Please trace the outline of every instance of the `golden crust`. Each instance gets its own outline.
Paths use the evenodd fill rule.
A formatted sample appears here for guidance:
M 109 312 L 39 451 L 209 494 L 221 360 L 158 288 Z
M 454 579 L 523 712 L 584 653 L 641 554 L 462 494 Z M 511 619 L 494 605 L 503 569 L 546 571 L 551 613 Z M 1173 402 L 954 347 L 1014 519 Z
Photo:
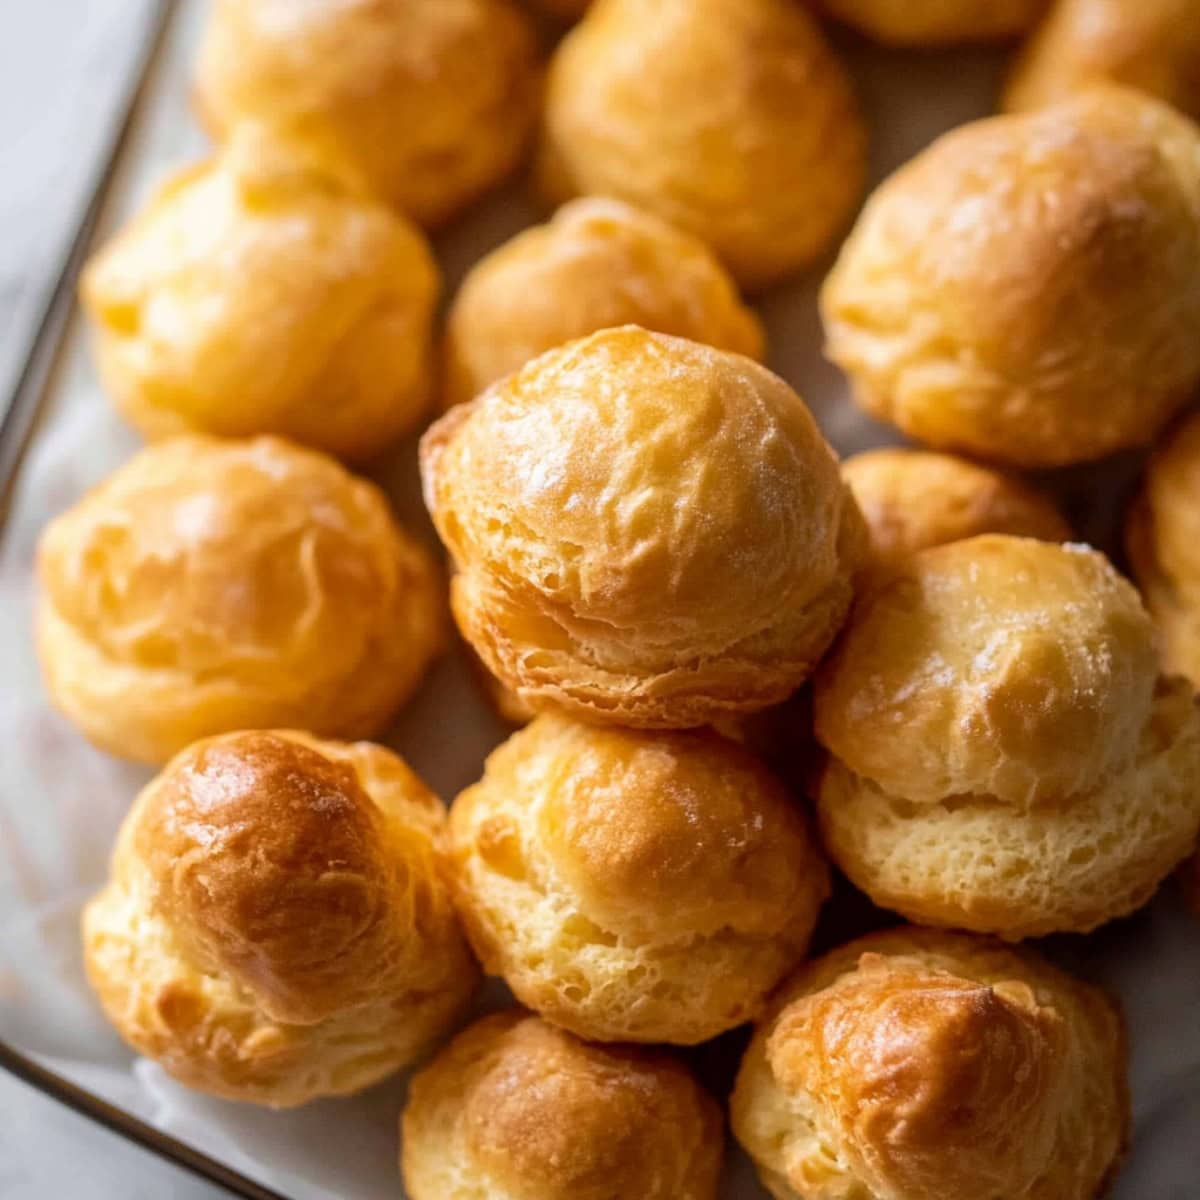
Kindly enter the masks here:
M 897 564 L 861 598 L 838 648 L 816 681 L 815 733 L 832 756 L 817 783 L 818 809 L 826 846 L 836 862 L 873 900 L 924 923 L 953 926 L 1018 938 L 1060 931 L 1085 931 L 1141 906 L 1189 850 L 1200 828 L 1200 721 L 1190 686 L 1159 677 L 1151 625 L 1132 588 L 1095 551 L 995 535 L 922 551 Z
M 1018 35 L 1031 28 L 1045 10 L 1048 0 L 820 0 L 820 5 L 829 15 L 847 23 L 881 42 L 898 46 L 932 46 L 999 39 Z
M 1190 416 L 1158 447 L 1148 463 L 1140 494 L 1131 506 L 1126 523 L 1126 546 L 1133 573 L 1159 632 L 1164 667 L 1200 685 L 1200 416 Z
M 442 806 L 400 759 L 380 746 L 326 742 L 294 731 L 232 733 L 195 744 L 174 759 L 139 795 L 118 837 L 109 884 L 84 908 L 84 955 L 89 981 L 121 1037 L 187 1085 L 228 1098 L 287 1108 L 320 1096 L 355 1092 L 412 1061 L 460 1014 L 478 979 L 443 882 L 437 841 L 444 823 Z
M 195 96 L 207 127 L 220 138 L 248 119 L 285 131 L 291 136 L 331 143 L 355 162 L 380 196 L 427 227 L 441 225 L 516 167 L 536 115 L 539 88 L 535 38 L 525 15 L 507 0 L 343 0 L 336 4 L 297 4 L 295 0 L 217 0 L 200 51 Z
M 817 259 L 845 225 L 858 202 L 866 177 L 866 130 L 850 80 L 804 7 L 787 0 L 616 0 L 598 0 L 555 52 L 549 71 L 538 170 L 542 190 L 556 202 L 580 194 L 614 195 L 652 212 L 708 243 L 744 287 L 760 287 Z
M 719 1108 L 682 1066 L 661 1052 L 589 1045 L 533 1016 L 514 1010 L 485 1017 L 457 1036 L 414 1080 L 402 1121 L 401 1158 L 405 1186 L 412 1200 L 474 1200 L 482 1195 L 547 1200 L 716 1200 L 723 1136 Z
M 987 533 L 1002 533 L 1062 542 L 1070 538 L 1071 530 L 1051 500 L 1011 476 L 951 455 L 901 448 L 886 448 L 856 454 L 842 462 L 842 476 L 854 496 L 869 531 L 872 559 L 883 564 L 919 550 Z
M 274 432 L 348 458 L 375 453 L 419 422 L 431 394 L 431 331 L 440 273 L 420 232 L 372 198 L 337 164 L 246 130 L 211 163 L 184 169 L 162 186 L 142 212 L 89 262 L 82 277 L 81 299 L 95 330 L 100 376 L 119 409 L 147 438 L 194 431 L 233 436 Z
M 1095 1200 L 1124 1150 L 1129 1121 L 1124 1032 L 1119 1012 L 1100 990 L 1073 979 L 1036 956 L 963 935 L 902 927 L 855 941 L 801 968 L 760 1026 L 744 1058 L 732 1100 L 733 1133 L 756 1161 L 763 1183 L 777 1200 L 947 1200 L 985 1200 Z
M 1189 397 L 1200 375 L 1200 131 L 1174 110 L 1126 89 L 1104 87 L 1045 111 L 978 121 L 947 134 L 885 182 L 872 196 L 821 292 L 828 356 L 848 373 L 857 402 L 932 446 L 1026 466 L 1051 466 L 1091 459 L 1149 441 Z
M 467 275 L 449 311 L 443 353 L 443 407 L 468 400 L 545 351 L 603 328 L 633 324 L 762 359 L 764 336 L 756 315 L 742 304 L 733 282 L 705 245 L 653 216 L 617 200 L 587 196 L 564 205 L 546 225 L 530 227 L 479 261 Z
M 798 809 L 779 783 L 742 748 L 709 732 L 651 733 L 601 729 L 546 713 L 490 755 L 483 780 L 460 795 L 451 808 L 448 849 L 457 904 L 473 945 L 490 973 L 502 976 L 521 1002 L 582 1037 L 604 1041 L 699 1043 L 754 1016 L 770 989 L 803 954 L 828 887 L 828 874 Z
M 237 729 L 295 725 L 329 736 L 360 737 L 378 731 L 413 691 L 444 638 L 439 577 L 427 553 L 395 524 L 382 493 L 326 457 L 268 436 L 234 443 L 191 434 L 148 447 L 46 528 L 39 546 L 38 650 L 51 700 L 99 747 L 124 757 L 159 763 L 200 737 Z
M 1194 118 L 1200 118 L 1200 8 L 1191 0 L 1059 0 L 1023 49 L 1010 76 L 1003 99 L 1004 109 L 1018 111 L 1045 107 L 1094 84 L 1110 82 L 1133 87 L 1162 99 Z
M 860 516 L 838 475 L 836 460 L 802 402 L 780 379 L 747 358 L 632 327 L 601 332 L 545 354 L 470 404 L 455 407 L 422 440 L 422 473 L 428 507 L 458 570 L 452 582 L 452 604 L 459 627 L 493 673 L 535 708 L 551 704 L 596 721 L 644 727 L 684 727 L 766 707 L 793 693 L 825 651 L 845 615 L 865 539 Z

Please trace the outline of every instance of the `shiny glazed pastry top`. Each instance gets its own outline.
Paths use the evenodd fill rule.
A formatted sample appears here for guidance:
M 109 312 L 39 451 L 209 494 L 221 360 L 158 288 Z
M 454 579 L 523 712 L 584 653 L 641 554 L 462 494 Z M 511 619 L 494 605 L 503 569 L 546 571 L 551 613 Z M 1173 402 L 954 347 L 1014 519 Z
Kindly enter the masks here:
M 881 185 L 869 201 L 823 288 L 821 302 L 829 357 L 848 373 L 855 398 L 864 408 L 932 446 L 1025 466 L 1051 466 L 1083 461 L 1151 441 L 1200 381 L 1200 129 L 1170 108 L 1131 90 L 1101 87 L 1040 112 L 977 121 L 945 135 Z
M 1129 512 L 1126 525 L 1126 547 L 1133 573 L 1158 630 L 1165 669 L 1187 676 L 1195 686 L 1200 686 L 1200 415 L 1192 415 L 1182 422 L 1154 452 L 1147 465 L 1141 489 Z
M 903 927 L 857 940 L 805 966 L 783 990 L 769 1018 L 758 1029 L 743 1061 L 732 1101 L 733 1132 L 754 1160 L 766 1189 L 781 1200 L 1096 1200 L 1123 1152 L 1128 1126 L 1126 1055 L 1121 1017 L 1104 993 L 1057 970 L 1038 957 L 965 935 Z
M 290 730 L 235 733 L 202 741 L 180 754 L 140 793 L 118 836 L 109 884 L 83 910 L 83 942 L 88 978 L 110 1020 L 127 1041 L 183 1083 L 218 1096 L 278 1107 L 360 1090 L 412 1061 L 460 1015 L 478 979 L 440 876 L 437 842 L 444 820 L 442 805 L 397 756 L 377 745 L 327 742 Z
M 855 498 L 869 531 L 872 560 L 884 563 L 922 549 L 986 533 L 1003 533 L 1065 542 L 1071 531 L 1051 500 L 1010 476 L 952 455 L 902 448 L 885 448 L 855 454 L 842 462 L 842 475 Z
M 191 431 L 232 436 L 273 432 L 347 458 L 377 453 L 419 421 L 431 397 L 431 329 L 439 285 L 439 272 L 421 233 L 370 195 L 349 168 L 312 147 L 273 141 L 260 130 L 243 129 L 213 161 L 180 171 L 158 190 L 144 210 L 90 261 L 82 277 L 81 300 L 95 330 L 99 369 L 106 389 L 124 415 L 148 438 Z
M 1047 0 L 820 0 L 820 6 L 830 15 L 849 24 L 881 42 L 899 46 L 931 46 L 996 39 L 1017 35 L 1030 28 L 1046 8 Z
M 741 302 L 735 285 L 706 245 L 655 217 L 620 201 L 587 196 L 564 205 L 547 224 L 527 229 L 479 261 L 467 275 L 448 314 L 444 351 L 443 406 L 468 400 L 544 351 L 604 328 L 632 324 L 760 358 L 764 349 L 762 329 L 755 314 Z
M 828 873 L 799 809 L 781 784 L 743 748 L 709 731 L 647 732 L 605 729 L 545 713 L 491 754 L 482 780 L 459 795 L 452 806 L 447 841 L 451 882 L 466 930 L 487 971 L 504 978 L 521 1002 L 579 1036 L 600 1041 L 699 1043 L 758 1014 L 769 991 L 803 955 L 829 885 Z
M 658 1051 L 587 1044 L 529 1014 L 514 1009 L 486 1017 L 455 1037 L 413 1080 L 401 1128 L 401 1160 L 407 1194 L 414 1200 L 477 1200 L 481 1197 L 511 1197 L 525 1200 L 716 1200 L 723 1136 L 720 1110 L 682 1065 Z
M 51 700 L 98 746 L 124 757 L 159 763 L 201 736 L 238 729 L 295 725 L 329 736 L 362 737 L 380 729 L 413 690 L 443 638 L 440 584 L 428 555 L 395 524 L 382 493 L 323 455 L 268 437 L 239 442 L 187 435 L 148 447 L 46 528 L 39 546 L 38 650 Z
M 633 327 L 603 331 L 547 353 L 468 404 L 455 407 L 427 432 L 421 446 L 426 501 L 456 568 L 451 597 L 459 627 L 495 675 L 534 705 L 549 703 L 594 720 L 644 727 L 687 727 L 779 702 L 799 686 L 828 646 L 846 613 L 864 538 L 860 516 L 838 474 L 837 462 L 802 401 L 782 380 L 748 358 Z
M 654 213 L 707 242 L 745 287 L 761 287 L 817 259 L 847 222 L 861 194 L 865 178 L 866 134 L 851 82 L 803 5 L 787 0 L 597 0 L 560 45 L 550 64 L 538 167 L 542 190 L 556 202 L 580 194 L 614 195 Z
M 1004 94 L 1004 108 L 1014 111 L 1043 107 L 1096 83 L 1113 82 L 1134 87 L 1170 103 L 1193 118 L 1200 118 L 1200 7 L 1192 0 L 1056 0 L 1048 16 L 1021 52 Z
M 536 113 L 538 86 L 535 37 L 521 9 L 509 0 L 340 0 L 336 3 L 300 3 L 295 0 L 215 0 L 200 53 L 195 98 L 209 131 L 224 139 L 239 122 L 257 121 L 297 137 L 332 143 L 356 164 L 380 196 L 427 227 L 442 224 L 516 167 Z
M 918 552 L 896 563 L 861 594 L 834 653 L 823 666 L 815 684 L 815 731 L 829 755 L 816 788 L 820 821 L 830 855 L 872 899 L 919 922 L 993 932 L 1013 939 L 1062 931 L 1084 932 L 1142 905 L 1191 848 L 1200 829 L 1200 720 L 1190 685 L 1161 676 L 1152 625 L 1133 588 L 1095 550 L 990 534 Z

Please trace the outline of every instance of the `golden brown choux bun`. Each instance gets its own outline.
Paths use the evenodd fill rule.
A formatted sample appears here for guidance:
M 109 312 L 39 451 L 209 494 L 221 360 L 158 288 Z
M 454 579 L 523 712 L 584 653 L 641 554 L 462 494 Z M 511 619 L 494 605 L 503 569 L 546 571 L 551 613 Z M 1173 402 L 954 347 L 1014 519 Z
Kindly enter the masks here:
M 754 1160 L 765 1188 L 780 1200 L 1096 1200 L 1122 1155 L 1128 1128 L 1127 1060 L 1122 1018 L 1104 993 L 1059 971 L 1039 957 L 981 938 L 909 927 L 867 936 L 804 966 L 784 989 L 746 1051 L 732 1100 L 732 1131 Z
M 443 224 L 516 167 L 535 117 L 539 90 L 535 39 L 525 14 L 508 0 L 341 0 L 337 3 L 298 3 L 294 0 L 216 0 L 199 54 L 196 94 L 202 117 L 212 133 L 221 138 L 247 119 L 338 146 L 384 199 L 427 227 Z
M 854 496 L 869 531 L 872 560 L 885 563 L 919 550 L 986 533 L 1005 533 L 1054 541 L 1068 541 L 1072 532 L 1051 500 L 1010 476 L 952 455 L 902 448 L 885 448 L 858 453 L 842 462 L 842 476 Z
M 990 118 L 946 134 L 882 185 L 868 203 L 821 292 L 828 356 L 849 374 L 855 398 L 865 409 L 932 445 L 1024 466 L 1050 466 L 1082 461 L 1150 441 L 1200 381 L 1200 129 L 1166 106 L 1129 90 L 1104 87 L 1038 113 Z
M 193 434 L 146 448 L 46 528 L 39 547 L 38 649 L 52 702 L 96 745 L 123 757 L 159 763 L 200 737 L 243 728 L 304 727 L 326 736 L 360 737 L 378 731 L 412 692 L 443 639 L 441 584 L 427 553 L 395 524 L 382 493 L 326 457 L 271 437 L 229 442 Z
M 527 229 L 478 262 L 465 279 L 449 311 L 444 348 L 444 407 L 467 400 L 545 351 L 603 328 L 633 324 L 762 359 L 764 336 L 756 315 L 740 301 L 735 285 L 705 245 L 649 214 L 617 200 L 588 197 L 565 204 L 548 224 Z
M 1192 848 L 1200 825 L 1200 721 L 1190 685 L 1160 676 L 1153 627 L 1133 588 L 1094 550 L 1002 535 L 987 535 L 918 552 L 897 563 L 861 595 L 840 641 L 815 681 L 815 731 L 830 755 L 817 784 L 819 815 L 828 851 L 852 881 L 878 903 L 923 924 L 956 926 L 1014 939 L 1060 931 L 1084 932 L 1139 907 Z
M 346 458 L 375 453 L 419 422 L 431 397 L 431 328 L 439 284 L 438 270 L 421 232 L 368 195 L 345 168 L 304 148 L 266 140 L 261 130 L 243 129 L 214 161 L 180 171 L 161 188 L 140 215 L 89 263 L 82 277 L 81 300 L 94 326 L 101 378 L 120 411 L 148 438 L 192 431 L 232 436 L 275 432 Z
M 1018 35 L 1030 28 L 1046 9 L 1048 0 L 820 0 L 820 6 L 829 14 L 881 42 L 898 46 L 931 46 L 997 39 Z
M 293 731 L 239 732 L 201 741 L 177 756 L 140 794 L 119 833 L 109 885 L 84 908 L 83 935 L 87 975 L 110 1020 L 125 1040 L 188 1086 L 224 1097 L 280 1107 L 359 1090 L 409 1063 L 460 1014 L 478 979 L 445 890 L 437 845 L 445 821 L 441 804 L 397 756 L 377 745 L 327 742 Z
M 598 0 L 556 50 L 549 71 L 538 171 L 541 189 L 555 203 L 581 193 L 617 196 L 656 214 L 709 244 L 743 286 L 760 288 L 818 259 L 849 220 L 861 196 L 865 180 L 866 132 L 851 82 L 803 5 L 787 0 Z
M 604 1041 L 699 1043 L 756 1015 L 769 991 L 805 952 L 820 907 L 828 892 L 828 873 L 801 814 L 782 785 L 743 748 L 710 732 L 645 732 L 605 729 L 545 713 L 492 752 L 482 781 L 460 794 L 451 808 L 447 845 L 456 903 L 472 943 L 489 974 L 502 976 L 522 1003 L 583 1038 Z
M 455 407 L 427 432 L 422 442 L 422 472 L 427 504 L 458 571 L 452 581 L 452 604 L 459 627 L 493 673 L 535 707 L 549 703 L 597 721 L 644 727 L 687 727 L 766 707 L 790 695 L 811 671 L 844 620 L 865 540 L 861 518 L 838 474 L 836 460 L 802 401 L 783 381 L 750 359 L 631 326 L 599 332 L 539 357 L 471 403 Z
M 1005 91 L 1004 107 L 1011 111 L 1042 108 L 1095 83 L 1112 82 L 1123 84 L 1159 97 L 1194 118 L 1200 118 L 1200 7 L 1192 0 L 1058 0 L 1019 56 Z
M 1130 509 L 1126 525 L 1126 547 L 1132 570 L 1148 609 L 1158 629 L 1163 660 L 1166 670 L 1187 676 L 1195 686 L 1200 686 L 1200 414 L 1193 414 L 1180 424 L 1151 455 L 1140 492 Z
M 590 1045 L 528 1013 L 512 1010 L 487 1016 L 458 1035 L 414 1078 L 402 1122 L 401 1161 L 406 1191 L 411 1200 L 481 1200 L 484 1196 L 520 1200 L 712 1200 L 716 1199 L 723 1138 L 721 1115 L 716 1105 L 684 1067 L 663 1053 L 642 1049 Z

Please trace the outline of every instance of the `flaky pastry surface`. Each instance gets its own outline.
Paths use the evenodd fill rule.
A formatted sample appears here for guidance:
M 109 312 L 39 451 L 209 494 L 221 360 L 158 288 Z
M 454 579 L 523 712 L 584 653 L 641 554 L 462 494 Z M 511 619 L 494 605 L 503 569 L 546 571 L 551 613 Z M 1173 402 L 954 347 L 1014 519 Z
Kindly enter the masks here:
M 189 434 L 147 447 L 47 527 L 38 546 L 38 651 L 50 699 L 94 744 L 123 757 L 159 763 L 200 737 L 237 729 L 297 725 L 328 736 L 361 737 L 378 731 L 412 693 L 443 639 L 441 583 L 428 553 L 398 527 L 381 492 L 325 456 L 270 437 L 235 442 Z
M 857 453 L 842 462 L 842 476 L 855 498 L 869 531 L 872 560 L 885 563 L 922 549 L 986 533 L 1003 533 L 1054 541 L 1069 540 L 1070 528 L 1051 500 L 1011 476 L 953 455 L 903 448 L 886 448 Z
M 846 372 L 859 405 L 935 448 L 961 451 L 983 459 L 1025 466 L 1055 466 L 1085 461 L 1151 441 L 1200 381 L 1200 129 L 1167 106 L 1125 88 L 1097 88 L 1043 111 L 978 120 L 946 134 L 884 182 L 871 197 L 821 291 L 827 355 Z
M 614 195 L 655 213 L 708 243 L 744 287 L 760 287 L 818 258 L 849 219 L 865 180 L 866 131 L 851 81 L 803 5 L 776 0 L 597 0 L 557 49 L 549 68 L 538 167 L 542 191 L 556 202 L 581 194 Z
M 551 704 L 597 721 L 645 727 L 687 727 L 774 704 L 796 690 L 828 646 L 846 612 L 865 541 L 861 518 L 838 474 L 836 461 L 803 403 L 780 379 L 747 358 L 630 326 L 601 332 L 543 355 L 469 404 L 456 406 L 422 440 L 422 473 L 427 505 L 453 560 L 452 605 L 460 629 L 494 674 L 532 705 Z
M 1200 761 L 1200 723 L 1192 690 L 1182 679 L 1161 677 L 1151 622 L 1132 587 L 1095 550 L 991 534 L 916 553 L 896 564 L 860 597 L 840 644 L 815 683 L 815 733 L 830 755 L 817 784 L 818 811 L 827 848 L 838 865 L 877 902 L 924 923 L 962 927 L 1018 938 L 1068 930 L 1082 932 L 1139 907 L 1186 854 L 1200 826 L 1200 804 L 1195 783 Z
M 359 1090 L 414 1060 L 460 1014 L 477 981 L 476 969 L 460 933 L 441 874 L 437 842 L 445 820 L 441 804 L 397 756 L 377 745 L 328 742 L 292 730 L 234 733 L 199 742 L 175 758 L 140 794 L 122 828 L 113 856 L 110 883 L 84 908 L 84 957 L 88 978 L 109 1019 L 124 1039 L 183 1083 L 219 1096 L 280 1108 Z
M 589 1045 L 519 1009 L 488 1016 L 458 1035 L 414 1078 L 401 1129 L 401 1159 L 406 1188 L 413 1200 L 473 1200 L 492 1196 L 533 1200 L 715 1200 L 723 1137 L 719 1109 L 681 1064 L 654 1050 Z
M 711 733 L 649 733 L 604 729 L 545 714 L 490 755 L 482 781 L 459 795 L 451 808 L 448 847 L 455 897 L 471 942 L 489 972 L 503 977 L 522 1003 L 586 1039 L 695 1044 L 756 1015 L 767 993 L 803 954 L 828 886 L 828 874 L 799 811 L 780 783 L 742 748 Z
M 150 439 L 190 431 L 236 436 L 273 432 L 351 459 L 377 453 L 420 420 L 432 396 L 431 337 L 440 274 L 422 233 L 371 196 L 346 166 L 305 146 L 277 142 L 258 130 L 243 130 L 214 160 L 179 171 L 159 188 L 142 211 L 91 259 L 82 275 L 81 300 L 93 326 L 101 381 L 121 412 Z
M 334 143 L 358 166 L 381 197 L 425 226 L 441 226 L 516 167 L 535 117 L 539 91 L 535 36 L 519 6 L 507 0 L 341 0 L 337 3 L 299 3 L 295 0 L 219 0 L 213 7 L 200 52 L 196 84 L 197 104 L 209 130 L 222 139 L 238 124 L 254 120 L 301 138 Z
M 764 336 L 756 315 L 740 301 L 735 284 L 704 244 L 654 216 L 621 201 L 586 196 L 564 205 L 547 224 L 528 228 L 480 260 L 467 275 L 448 313 L 443 352 L 443 406 L 468 400 L 545 351 L 603 328 L 633 324 L 762 359 Z
M 1095 1200 L 1123 1150 L 1128 1124 L 1125 1041 L 1120 1016 L 1104 993 L 1059 971 L 1032 953 L 1019 953 L 986 939 L 908 927 L 868 936 L 807 964 L 786 987 L 746 1051 L 731 1104 L 734 1133 L 756 1162 L 763 1184 L 778 1200 Z

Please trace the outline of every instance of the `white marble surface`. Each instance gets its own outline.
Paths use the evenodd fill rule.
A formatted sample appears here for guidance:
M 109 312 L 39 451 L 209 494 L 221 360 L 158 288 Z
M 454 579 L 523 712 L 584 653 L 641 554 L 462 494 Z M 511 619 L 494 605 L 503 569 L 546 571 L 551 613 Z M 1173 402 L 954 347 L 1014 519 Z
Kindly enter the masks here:
M 143 773 L 94 753 L 45 708 L 29 643 L 29 569 L 40 521 L 126 457 L 137 442 L 106 408 L 78 328 L 74 329 L 56 379 L 51 410 L 17 495 L 16 519 L 0 543 L 0 733 L 7 752 L 0 797 L 0 1031 L 111 1098 L 245 1168 L 299 1200 L 335 1195 L 344 1200 L 395 1195 L 395 1117 L 404 1089 L 400 1079 L 352 1101 L 318 1104 L 291 1115 L 259 1112 L 187 1094 L 150 1065 L 133 1061 L 99 1017 L 82 982 L 74 931 L 80 902 L 101 880 L 111 835 Z M 0 6 L 0 148 L 7 171 L 0 189 L 0 376 L 5 368 L 4 346 L 14 344 L 80 200 L 71 187 L 82 178 L 140 5 L 149 0 L 43 0 L 39 7 L 9 0 Z M 1053 957 L 1120 991 L 1129 1009 L 1134 1054 L 1135 1146 L 1113 1200 L 1198 1200 L 1200 1178 L 1200 927 L 1183 914 L 1169 888 L 1150 909 L 1089 939 L 1054 939 Z M 205 1200 L 219 1195 L 0 1076 L 0 1200 L 139 1200 L 142 1196 Z M 1000 60 L 989 54 L 890 56 L 857 50 L 854 64 L 878 132 L 874 166 L 877 176 L 908 157 L 941 130 L 988 110 Z M 469 686 L 460 660 L 442 663 L 391 738 L 446 798 L 477 775 L 483 753 L 498 735 Z M 761 306 L 772 341 L 772 365 L 800 388 L 840 449 L 858 448 L 885 438 L 846 403 L 837 374 L 821 359 L 814 297 L 820 269 L 763 298 Z M 184 0 L 183 18 L 166 56 L 106 223 L 128 210 L 166 166 L 201 154 L 204 144 L 186 109 L 186 76 L 203 0 Z M 516 188 L 484 207 L 437 246 L 451 285 L 480 252 L 533 218 L 522 192 Z M 383 475 L 404 518 L 423 528 L 410 444 Z M 719 1086 L 729 1077 L 735 1038 L 697 1056 L 705 1077 Z M 744 1165 L 732 1157 L 724 1200 L 762 1200 Z M 1083 530 L 1104 544 L 1108 514 L 1092 510 Z M 1064 491 L 1078 500 L 1092 489 L 1068 475 Z

